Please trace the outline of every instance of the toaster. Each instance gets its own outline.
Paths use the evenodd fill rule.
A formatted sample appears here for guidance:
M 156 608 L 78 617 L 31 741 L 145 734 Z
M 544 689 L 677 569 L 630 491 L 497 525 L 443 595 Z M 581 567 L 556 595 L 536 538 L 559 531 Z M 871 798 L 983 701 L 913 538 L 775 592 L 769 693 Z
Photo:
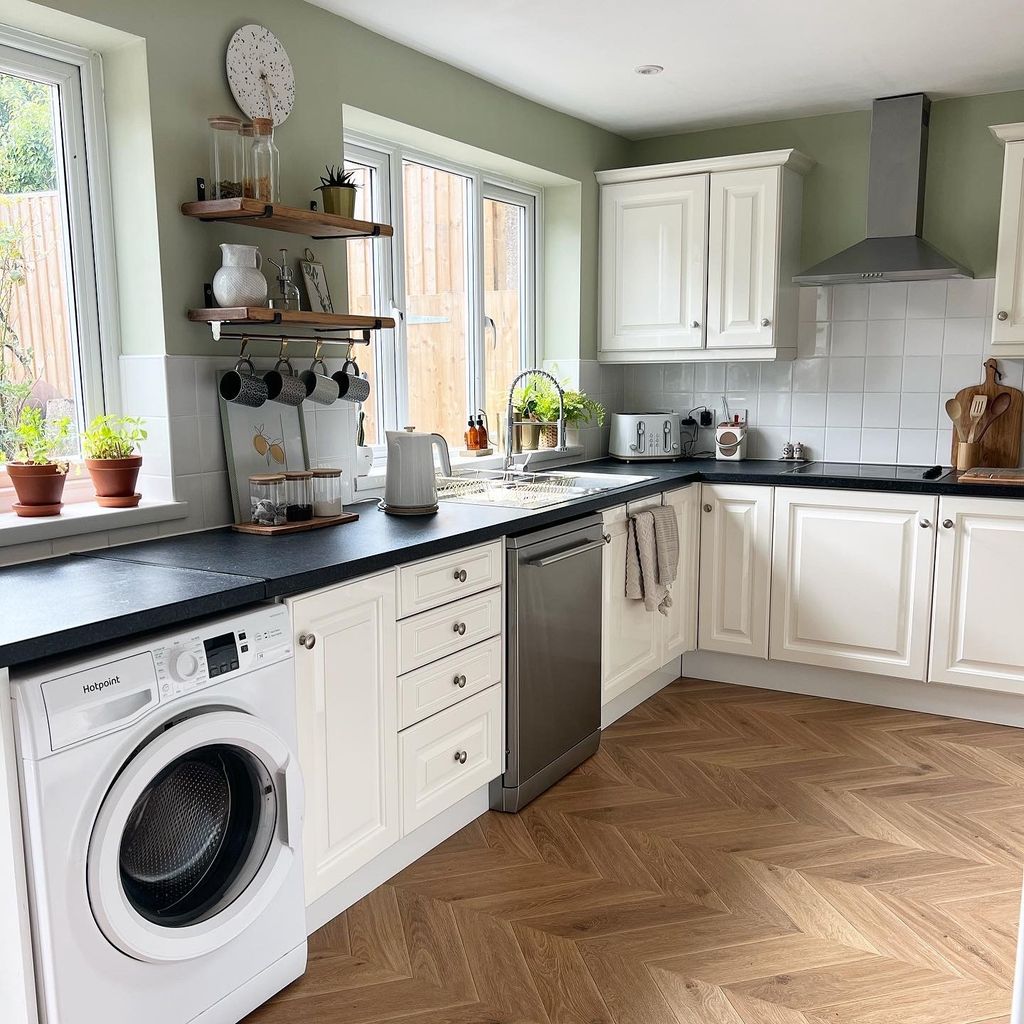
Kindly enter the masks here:
M 655 460 L 668 460 L 681 458 L 683 454 L 681 434 L 681 418 L 678 413 L 671 412 L 633 413 L 612 413 L 609 446 L 609 456 L 626 461 Z

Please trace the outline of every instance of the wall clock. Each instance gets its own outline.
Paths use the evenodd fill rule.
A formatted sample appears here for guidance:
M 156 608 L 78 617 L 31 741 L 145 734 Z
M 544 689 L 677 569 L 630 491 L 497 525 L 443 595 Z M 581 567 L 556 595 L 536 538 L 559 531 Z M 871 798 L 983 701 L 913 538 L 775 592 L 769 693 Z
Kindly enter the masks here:
M 292 65 L 282 44 L 270 30 L 260 25 L 250 24 L 237 30 L 229 42 L 226 54 L 226 70 L 231 91 L 238 106 L 249 118 L 272 117 L 275 126 L 282 124 L 291 112 L 294 102 L 294 74 Z

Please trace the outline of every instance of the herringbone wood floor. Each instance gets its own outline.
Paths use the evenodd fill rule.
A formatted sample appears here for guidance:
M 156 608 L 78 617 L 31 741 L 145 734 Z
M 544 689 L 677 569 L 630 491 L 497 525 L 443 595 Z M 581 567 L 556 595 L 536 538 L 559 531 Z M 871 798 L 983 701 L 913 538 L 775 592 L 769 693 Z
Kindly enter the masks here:
M 679 680 L 605 732 L 600 753 L 517 816 L 488 813 L 311 937 L 308 974 L 248 1019 L 251 1024 L 355 1024 L 392 1020 L 406 1024 L 547 1024 L 952 1024 L 1008 1022 L 1024 845 L 1024 730 L 690 680 Z

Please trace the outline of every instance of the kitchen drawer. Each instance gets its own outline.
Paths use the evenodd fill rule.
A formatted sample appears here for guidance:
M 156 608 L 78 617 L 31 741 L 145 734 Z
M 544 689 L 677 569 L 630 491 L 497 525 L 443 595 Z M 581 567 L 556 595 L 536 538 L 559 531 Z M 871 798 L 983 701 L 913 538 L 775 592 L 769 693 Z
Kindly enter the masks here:
M 499 585 L 502 579 L 503 545 L 501 541 L 491 543 L 401 567 L 399 571 L 399 618 L 405 617 Z
M 407 834 L 499 775 L 502 769 L 501 748 L 502 687 L 495 685 L 399 733 L 403 828 L 403 834 Z
M 500 586 L 478 595 L 460 600 L 431 611 L 424 612 L 398 623 L 399 649 L 399 673 L 405 673 L 472 646 L 499 633 L 501 629 L 502 602 Z
M 406 728 L 502 680 L 502 644 L 499 636 L 399 677 L 399 729 Z

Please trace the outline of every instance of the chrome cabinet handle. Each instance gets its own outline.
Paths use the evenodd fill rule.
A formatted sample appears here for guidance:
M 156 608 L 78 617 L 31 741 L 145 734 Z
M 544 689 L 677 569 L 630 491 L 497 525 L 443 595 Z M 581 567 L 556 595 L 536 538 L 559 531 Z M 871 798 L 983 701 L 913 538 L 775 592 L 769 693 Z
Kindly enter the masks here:
M 942 524 L 943 528 L 948 530 L 954 528 L 955 524 L 952 519 L 947 518 L 943 520 Z
M 467 579 L 467 574 L 466 570 L 462 569 L 460 570 L 458 569 L 453 572 L 453 580 L 464 583 Z
M 464 688 L 467 683 L 467 678 L 464 674 L 454 675 L 453 685 L 459 688 Z
M 298 638 L 298 643 L 307 650 L 311 650 L 315 647 L 316 641 L 315 634 L 302 632 Z
M 921 519 L 919 524 L 922 529 L 926 529 L 930 528 L 932 524 L 931 524 L 930 520 L 926 519 Z
M 1000 310 L 997 314 L 997 319 L 1000 321 L 1006 321 L 1008 318 L 1008 312 L 1004 310 Z
M 461 764 L 465 764 L 467 760 L 468 756 L 467 751 L 463 750 L 461 751 L 456 751 L 454 755 L 454 760 Z
M 708 503 L 703 504 L 703 511 L 706 513 L 711 513 L 713 510 L 713 506 Z
M 467 628 L 465 622 L 457 622 L 453 624 L 453 632 L 457 633 L 461 636 L 465 634 Z
M 695 320 L 693 320 L 691 326 L 695 329 L 699 328 L 701 326 L 699 321 Z
M 769 327 L 771 323 L 770 318 L 762 318 L 760 322 L 762 327 Z

